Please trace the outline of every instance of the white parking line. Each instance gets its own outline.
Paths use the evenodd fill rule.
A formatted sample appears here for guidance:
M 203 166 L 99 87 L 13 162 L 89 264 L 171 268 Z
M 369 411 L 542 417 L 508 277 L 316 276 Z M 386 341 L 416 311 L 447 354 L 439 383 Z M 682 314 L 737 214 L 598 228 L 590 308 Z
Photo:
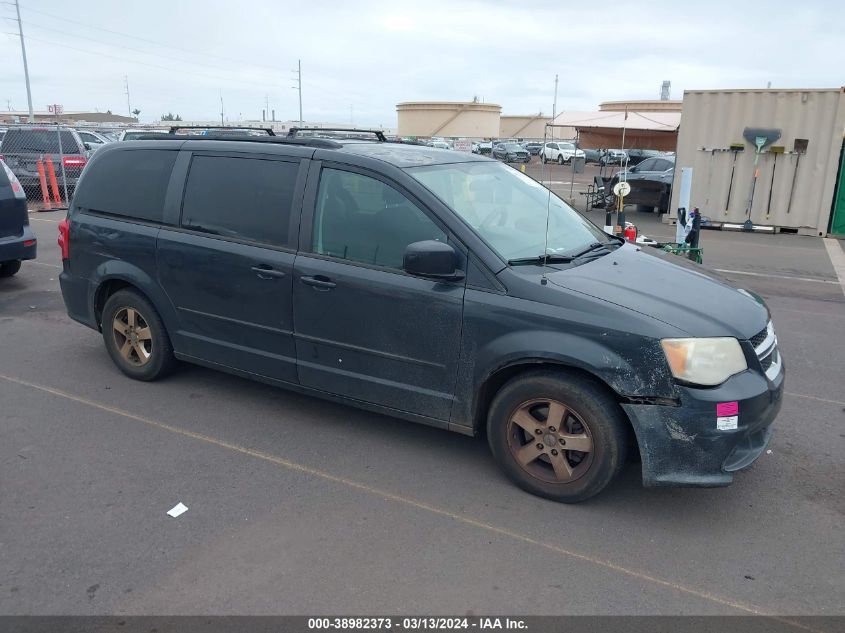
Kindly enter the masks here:
M 823 241 L 843 292 L 845 295 L 845 253 L 837 240 L 829 238 L 824 238 Z
M 40 221 L 44 222 L 57 223 L 61 222 L 61 220 L 57 220 L 45 218 L 41 218 L 31 217 L 28 219 L 31 221 Z
M 753 272 L 723 269 L 712 269 L 717 272 L 742 275 L 761 277 L 779 279 L 786 279 L 798 281 L 814 282 L 819 283 L 833 284 L 837 285 L 841 281 L 792 276 L 758 273 Z
M 29 263 L 38 265 L 45 266 L 58 269 L 62 269 L 62 266 L 47 263 L 33 260 L 31 260 L 26 263 Z

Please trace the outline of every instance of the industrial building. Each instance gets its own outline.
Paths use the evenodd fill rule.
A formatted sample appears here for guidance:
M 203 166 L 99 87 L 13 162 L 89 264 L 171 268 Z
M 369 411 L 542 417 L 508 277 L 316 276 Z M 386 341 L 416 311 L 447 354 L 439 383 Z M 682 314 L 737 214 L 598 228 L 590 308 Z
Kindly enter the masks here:
M 683 100 L 682 121 L 678 137 L 671 215 L 688 202 L 681 200 L 681 172 L 691 169 L 691 185 L 688 204 L 715 222 L 743 226 L 748 219 L 754 226 L 808 235 L 845 234 L 845 194 L 840 176 L 845 168 L 843 157 L 843 137 L 845 133 L 845 88 L 780 90 L 775 89 L 686 91 Z
M 116 124 L 134 124 L 138 122 L 138 118 L 119 115 L 107 112 L 64 111 L 58 117 L 58 121 L 63 124 L 73 125 L 79 123 Z M 0 123 L 27 123 L 29 119 L 29 111 L 0 111 Z M 45 111 L 37 111 L 33 113 L 34 123 L 55 123 L 57 119 L 55 114 Z

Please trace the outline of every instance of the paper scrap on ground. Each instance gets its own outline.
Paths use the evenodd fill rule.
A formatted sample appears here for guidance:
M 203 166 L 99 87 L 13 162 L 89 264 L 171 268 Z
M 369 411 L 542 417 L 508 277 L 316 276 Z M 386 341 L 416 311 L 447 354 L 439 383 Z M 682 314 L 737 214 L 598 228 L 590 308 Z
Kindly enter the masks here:
M 179 502 L 179 503 L 167 512 L 168 515 L 175 518 L 179 516 L 188 510 L 188 507 L 183 504 L 184 503 Z

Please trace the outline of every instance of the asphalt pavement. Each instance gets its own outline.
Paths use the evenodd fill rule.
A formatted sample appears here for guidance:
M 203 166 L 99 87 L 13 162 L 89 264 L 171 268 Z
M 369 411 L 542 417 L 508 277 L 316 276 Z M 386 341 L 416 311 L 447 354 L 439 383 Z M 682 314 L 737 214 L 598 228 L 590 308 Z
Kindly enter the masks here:
M 581 505 L 563 505 L 533 497 L 512 486 L 497 469 L 483 441 L 337 405 L 197 367 L 185 366 L 167 380 L 147 384 L 126 379 L 110 362 L 99 335 L 66 317 L 58 286 L 60 259 L 55 239 L 60 212 L 32 214 L 40 256 L 0 286 L 0 614 L 628 614 L 843 614 L 845 578 L 845 463 L 845 296 L 823 241 L 812 237 L 704 232 L 705 263 L 765 297 L 771 307 L 787 369 L 786 396 L 769 452 L 725 489 L 642 489 L 636 462 L 601 496 Z M 637 220 L 645 230 L 673 232 L 648 213 Z M 180 501 L 190 509 L 176 519 L 165 513 Z

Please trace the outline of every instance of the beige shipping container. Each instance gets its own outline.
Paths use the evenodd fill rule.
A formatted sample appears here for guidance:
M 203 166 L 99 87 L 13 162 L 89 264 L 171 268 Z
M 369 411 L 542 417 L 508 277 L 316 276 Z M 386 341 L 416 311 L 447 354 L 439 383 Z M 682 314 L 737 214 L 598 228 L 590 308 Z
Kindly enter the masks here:
M 845 88 L 831 89 L 685 91 L 677 148 L 671 212 L 674 217 L 678 206 L 681 167 L 693 167 L 690 206 L 697 207 L 714 222 L 743 223 L 748 217 L 747 208 L 754 172 L 755 147 L 743 138 L 745 127 L 781 129 L 781 137 L 759 155 L 759 172 L 750 215 L 753 224 L 794 229 L 803 234 L 823 236 L 828 230 L 845 129 Z M 793 151 L 795 139 L 808 139 L 807 152 L 800 155 Z M 732 144 L 742 144 L 744 150 L 737 153 L 732 186 L 731 177 L 735 154 L 728 150 Z M 771 147 L 782 147 L 785 153 L 779 154 L 771 151 Z

